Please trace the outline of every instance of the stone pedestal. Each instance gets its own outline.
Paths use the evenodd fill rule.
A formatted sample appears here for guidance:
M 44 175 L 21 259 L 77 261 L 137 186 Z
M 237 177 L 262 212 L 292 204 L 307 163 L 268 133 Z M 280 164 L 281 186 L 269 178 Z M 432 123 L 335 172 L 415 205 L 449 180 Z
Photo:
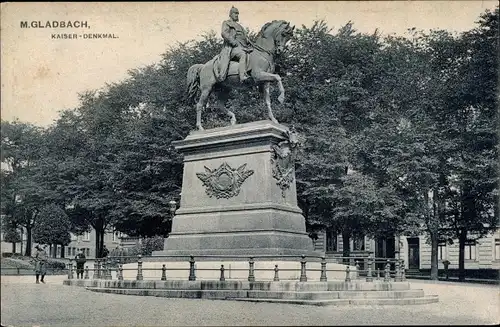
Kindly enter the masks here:
M 289 188 L 283 189 L 277 184 L 278 180 L 273 177 L 272 146 L 286 139 L 287 127 L 267 120 L 203 131 L 194 131 L 185 139 L 174 143 L 175 148 L 184 154 L 184 166 L 182 190 L 180 206 L 173 219 L 172 230 L 166 241 L 164 251 L 157 251 L 152 255 L 277 255 L 307 255 L 313 253 L 313 246 L 305 228 L 305 220 L 298 206 L 294 176 Z

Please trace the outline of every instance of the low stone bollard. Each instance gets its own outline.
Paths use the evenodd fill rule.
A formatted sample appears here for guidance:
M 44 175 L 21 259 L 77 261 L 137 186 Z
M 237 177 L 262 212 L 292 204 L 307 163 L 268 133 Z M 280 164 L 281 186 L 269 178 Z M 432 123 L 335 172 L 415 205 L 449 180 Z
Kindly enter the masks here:
M 400 260 L 397 260 L 395 263 L 395 271 L 396 269 L 395 276 L 395 282 L 399 282 L 402 281 L 401 276 L 400 264 Z
M 368 271 L 367 270 L 366 282 L 373 282 L 372 269 L 372 260 L 371 255 L 368 259 L 367 265 Z
M 123 280 L 123 265 L 120 263 L 118 267 L 117 279 L 119 280 Z
M 325 282 L 327 281 L 326 266 L 326 258 L 324 257 L 322 257 L 321 268 L 321 273 L 320 280 L 321 282 Z
M 274 275 L 273 281 L 279 281 L 279 270 L 278 265 L 275 265 L 274 272 L 275 272 Z
M 252 282 L 255 281 L 254 268 L 254 264 L 253 257 L 250 257 L 249 260 L 249 270 L 248 281 Z
M 390 264 L 388 259 L 387 262 L 385 266 L 384 277 L 384 282 L 389 282 L 390 280 Z
M 162 266 L 162 273 L 161 280 L 167 280 L 166 271 L 166 266 L 164 263 Z
M 106 277 L 107 275 L 106 279 L 112 280 L 112 273 L 113 269 L 111 264 L 108 260 L 108 267 L 106 273 L 107 274 Z
M 101 278 L 100 267 L 100 259 L 97 259 L 96 262 L 97 266 L 95 268 L 95 276 L 96 274 L 95 278 L 97 279 L 100 279 Z
M 100 271 L 100 278 L 105 279 L 107 279 L 107 272 L 106 274 L 107 264 L 106 259 L 102 259 L 102 267 Z
M 190 271 L 188 279 L 190 281 L 194 281 L 196 280 L 195 269 L 195 262 L 194 257 L 192 254 L 190 257 Z
M 86 266 L 85 271 L 84 279 L 89 279 L 89 268 L 90 267 Z
M 220 272 L 220 279 L 218 280 L 223 281 L 225 281 L 224 271 L 225 273 L 224 265 L 221 265 Z
M 360 268 L 359 261 L 357 260 L 355 261 L 356 273 L 356 279 L 359 279 L 360 277 Z
M 70 259 L 68 265 L 68 279 L 73 279 L 73 266 L 72 259 Z
M 137 269 L 137 273 L 136 280 L 143 280 L 142 265 L 142 256 L 140 255 L 138 255 Z
M 306 264 L 305 255 L 302 255 L 301 258 L 301 273 L 299 281 L 301 282 L 305 282 L 307 281 L 306 268 Z
M 377 273 L 376 280 L 380 280 L 380 270 L 381 269 L 377 268 Z
M 346 267 L 346 273 L 345 282 L 351 282 L 350 273 L 350 267 L 348 264 Z

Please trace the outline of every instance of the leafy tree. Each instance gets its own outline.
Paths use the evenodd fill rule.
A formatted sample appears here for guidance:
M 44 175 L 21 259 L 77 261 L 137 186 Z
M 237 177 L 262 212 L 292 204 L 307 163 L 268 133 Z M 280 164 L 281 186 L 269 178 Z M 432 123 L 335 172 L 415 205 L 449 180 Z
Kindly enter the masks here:
M 38 219 L 37 219 L 33 229 L 33 240 L 41 244 L 54 245 L 54 249 L 59 244 L 62 248 L 70 243 L 71 241 L 70 233 L 71 225 L 69 218 L 63 209 L 56 205 L 52 204 L 43 207 L 40 212 Z M 54 258 L 56 254 L 54 250 Z
M 454 61 L 448 84 L 453 86 L 446 95 L 446 100 L 450 107 L 447 117 L 447 138 L 453 140 L 457 145 L 449 159 L 451 168 L 450 188 L 448 192 L 448 215 L 454 236 L 459 239 L 459 280 L 465 279 L 464 255 L 465 243 L 469 240 L 475 241 L 490 233 L 498 227 L 498 121 L 498 98 L 495 93 L 498 87 L 499 14 L 498 6 L 494 12 L 488 10 L 481 14 L 476 28 L 462 34 L 455 44 L 453 55 Z M 435 47 L 435 53 L 442 55 L 436 59 L 438 65 L 444 61 L 442 48 Z
M 2 221 L 2 229 L 3 233 L 4 241 L 12 243 L 12 253 L 16 253 L 16 243 L 20 242 L 22 241 L 21 236 L 15 222 L 8 216 L 3 216 Z
M 36 166 L 36 161 L 40 159 L 43 139 L 43 130 L 31 124 L 21 122 L 17 120 L 12 122 L 4 121 L 1 122 L 1 160 L 3 165 L 2 172 L 2 209 L 3 213 L 10 216 L 15 224 L 25 228 L 27 232 L 27 242 L 25 255 L 31 255 L 31 251 L 32 229 L 37 217 L 41 203 L 43 203 L 43 193 L 40 187 L 33 180 L 33 171 Z

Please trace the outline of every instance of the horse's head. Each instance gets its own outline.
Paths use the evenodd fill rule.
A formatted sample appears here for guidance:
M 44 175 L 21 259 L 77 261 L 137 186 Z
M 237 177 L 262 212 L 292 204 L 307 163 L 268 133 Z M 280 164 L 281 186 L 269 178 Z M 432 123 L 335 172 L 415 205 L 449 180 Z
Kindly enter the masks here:
M 283 20 L 275 20 L 264 25 L 259 33 L 261 37 L 274 40 L 274 45 L 275 53 L 278 55 L 283 52 L 285 47 L 287 43 L 292 37 L 295 26 L 290 26 L 290 23 Z

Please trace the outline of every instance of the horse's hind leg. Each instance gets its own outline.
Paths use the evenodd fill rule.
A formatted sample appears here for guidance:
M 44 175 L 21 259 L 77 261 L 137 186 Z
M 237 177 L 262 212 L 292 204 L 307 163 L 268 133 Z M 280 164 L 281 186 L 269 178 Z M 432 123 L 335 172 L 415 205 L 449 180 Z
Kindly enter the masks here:
M 207 103 L 208 98 L 210 94 L 211 89 L 202 89 L 202 91 L 199 99 L 196 105 L 196 110 L 197 114 L 196 119 L 196 127 L 200 130 L 205 130 L 202 126 L 202 122 L 201 115 L 203 109 Z
M 230 119 L 231 126 L 236 124 L 236 118 L 234 113 L 228 109 L 226 107 L 226 103 L 229 97 L 229 90 L 223 89 L 222 89 L 217 92 L 217 102 L 218 106 L 221 111 L 225 110 Z

